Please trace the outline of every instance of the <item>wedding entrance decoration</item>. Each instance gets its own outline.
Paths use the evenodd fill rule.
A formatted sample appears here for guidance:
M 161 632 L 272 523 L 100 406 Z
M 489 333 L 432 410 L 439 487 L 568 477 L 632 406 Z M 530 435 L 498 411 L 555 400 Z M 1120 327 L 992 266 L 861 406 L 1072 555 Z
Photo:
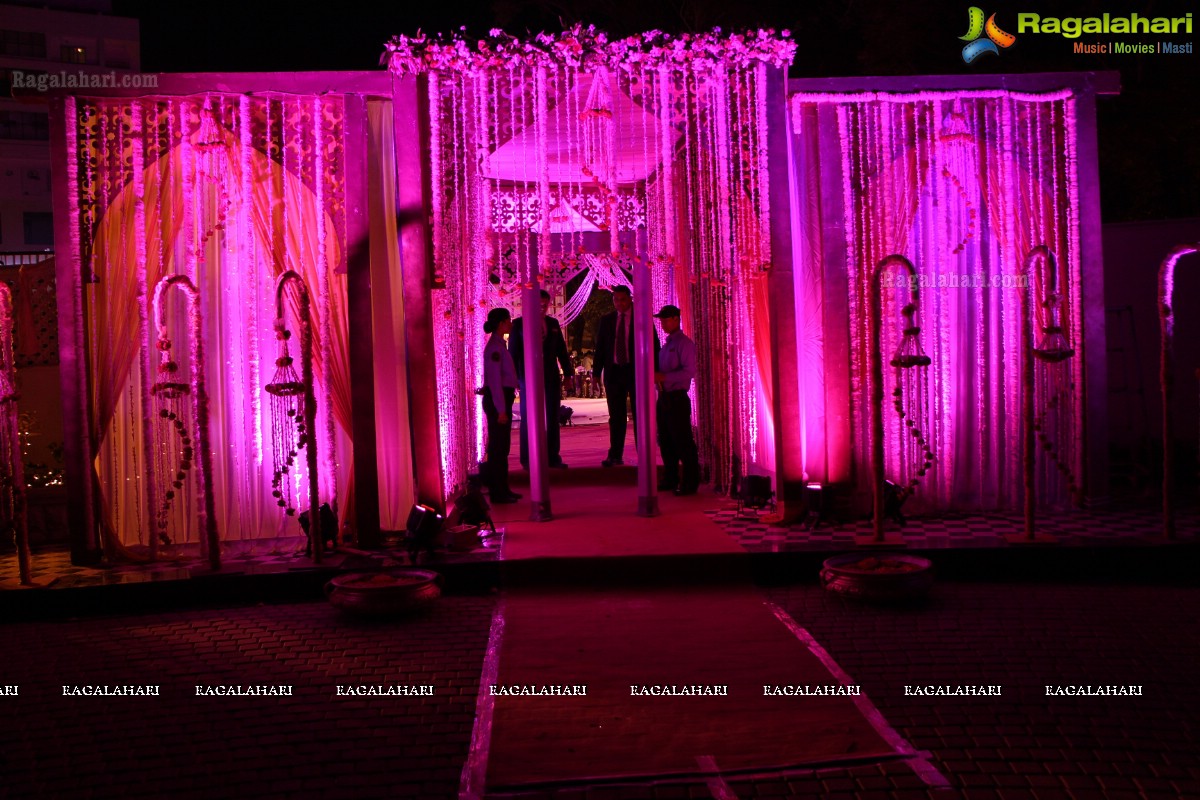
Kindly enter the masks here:
M 703 459 L 718 487 L 729 487 L 738 473 L 773 458 L 764 418 L 770 409 L 765 276 L 770 267 L 767 186 L 765 88 L 768 70 L 789 64 L 796 45 L 773 31 L 672 36 L 656 31 L 615 41 L 593 28 L 577 26 L 562 33 L 519 39 L 497 30 L 474 42 L 461 35 L 394 37 L 384 57 L 396 77 L 421 79 L 428 105 L 436 370 L 444 490 L 452 494 L 483 455 L 484 425 L 472 392 L 481 382 L 481 310 L 497 306 L 513 308 L 521 291 L 544 287 L 555 293 L 583 268 L 595 272 L 599 257 L 648 271 L 650 294 L 637 303 L 679 305 L 701 352 L 694 399 Z

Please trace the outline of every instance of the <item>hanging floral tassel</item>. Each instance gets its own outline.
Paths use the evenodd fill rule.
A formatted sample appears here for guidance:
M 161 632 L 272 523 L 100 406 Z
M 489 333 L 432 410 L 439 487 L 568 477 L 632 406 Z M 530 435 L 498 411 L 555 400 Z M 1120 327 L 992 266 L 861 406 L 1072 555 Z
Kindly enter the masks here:
M 921 479 L 933 464 L 934 456 L 925 435 L 929 423 L 923 417 L 927 407 L 927 393 L 922 383 L 927 380 L 924 369 L 933 362 L 922 350 L 919 339 L 920 328 L 915 325 L 915 315 L 919 306 L 916 269 L 908 259 L 899 255 L 889 255 L 878 263 L 871 274 L 868 302 L 870 381 L 871 460 L 873 483 L 873 542 L 885 542 L 883 527 L 885 508 L 901 522 L 900 506 L 916 489 Z M 890 362 L 897 372 L 893 403 L 912 441 L 901 439 L 900 456 L 908 471 L 907 480 L 891 499 L 886 496 L 883 403 L 884 393 L 882 359 L 882 277 L 889 267 L 900 267 L 910 289 L 910 300 L 902 310 L 905 326 L 898 350 Z M 906 397 L 912 405 L 906 408 Z
M 904 468 L 897 500 L 900 505 L 914 494 L 924 476 L 933 465 L 935 456 L 928 441 L 926 432 L 929 426 L 927 397 L 929 376 L 926 368 L 933 362 L 923 351 L 919 338 L 920 330 L 914 319 L 917 309 L 915 299 L 902 309 L 905 325 L 900 344 L 890 363 L 896 371 L 893 405 L 910 438 L 901 440 L 902 461 Z
M 192 440 L 188 430 L 186 409 L 190 398 L 190 385 L 178 379 L 179 364 L 172 357 L 173 344 L 159 306 L 159 293 L 155 293 L 155 315 L 159 322 L 157 348 L 160 355 L 158 378 L 151 390 L 157 410 L 157 416 L 168 430 L 163 437 L 152 474 L 155 479 L 156 492 L 162 499 L 155 514 L 156 539 L 164 545 L 171 545 L 168 530 L 172 508 L 176 499 L 183 496 L 186 477 L 192 466 L 193 456 Z
M 159 356 L 156 379 L 150 390 L 153 406 L 152 417 L 159 419 L 166 430 L 155 452 L 154 463 L 149 465 L 155 494 L 161 499 L 154 513 L 155 539 L 165 545 L 170 545 L 172 541 L 168 532 L 175 500 L 183 497 L 186 485 L 185 481 L 193 460 L 193 442 L 190 432 L 188 407 L 191 396 L 191 384 L 180 377 L 180 365 L 174 359 L 166 318 L 165 290 L 174 284 L 171 278 L 164 278 L 155 287 L 152 298 L 152 312 L 158 331 L 156 346 Z
M 1079 486 L 1071 467 L 1071 448 L 1069 407 L 1073 392 L 1071 369 L 1068 361 L 1076 353 L 1070 346 L 1060 322 L 1060 307 L 1062 298 L 1058 291 L 1057 261 L 1049 250 L 1042 261 L 1042 278 L 1040 282 L 1044 298 L 1042 304 L 1044 325 L 1041 340 L 1033 347 L 1032 355 L 1037 361 L 1037 375 L 1039 379 L 1035 385 L 1040 401 L 1040 410 L 1034 421 L 1034 429 L 1038 442 L 1052 466 L 1066 483 L 1066 488 L 1071 500 L 1076 502 Z
M 305 387 L 294 367 L 294 361 L 289 351 L 289 341 L 292 335 L 283 318 L 278 318 L 275 323 L 275 331 L 278 344 L 278 354 L 275 361 L 276 369 L 272 379 L 265 388 L 270 395 L 270 413 L 272 440 L 272 496 L 289 517 L 297 514 L 293 489 L 294 482 L 287 478 L 294 467 L 298 453 L 308 442 L 304 411 Z
M 159 376 L 151 391 L 158 407 L 157 416 L 170 427 L 153 471 L 158 494 L 163 498 L 156 513 L 157 534 L 162 542 L 165 538 L 173 503 L 186 489 L 193 464 L 199 467 L 195 474 L 197 493 L 196 512 L 202 550 L 214 571 L 220 569 L 220 551 L 213 492 L 211 454 L 209 450 L 207 396 L 204 369 L 203 335 L 199 293 L 194 283 L 186 275 L 171 275 L 160 280 L 153 291 L 152 309 L 159 333 L 157 345 L 160 355 Z M 164 294 L 173 287 L 178 287 L 187 297 L 190 381 L 185 382 L 178 377 L 179 365 L 172 356 L 173 345 L 168 335 Z
M 309 495 L 309 538 L 314 562 L 320 563 L 323 552 L 315 429 L 316 403 L 313 373 L 312 335 L 310 317 L 310 302 L 308 290 L 301 277 L 293 269 L 280 274 L 276 284 L 276 317 L 275 328 L 278 347 L 275 372 L 271 382 L 263 388 L 271 395 L 270 404 L 272 439 L 272 495 L 288 517 L 297 515 L 294 492 L 298 485 L 295 475 L 299 450 L 305 450 Z M 298 324 L 300 331 L 300 373 L 296 371 L 289 347 L 292 331 L 286 326 L 284 293 L 288 283 L 295 283 L 299 299 L 297 306 Z

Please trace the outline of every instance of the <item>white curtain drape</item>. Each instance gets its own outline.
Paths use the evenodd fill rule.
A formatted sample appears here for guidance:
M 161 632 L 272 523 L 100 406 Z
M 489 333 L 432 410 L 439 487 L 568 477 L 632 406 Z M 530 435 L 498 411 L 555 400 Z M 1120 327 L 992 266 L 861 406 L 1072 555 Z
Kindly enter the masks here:
M 1035 95 L 983 90 L 972 92 L 801 94 L 792 97 L 793 147 L 796 188 L 793 224 L 798 279 L 797 298 L 801 324 L 800 371 L 808 429 L 821 427 L 821 418 L 847 406 L 850 413 L 852 474 L 860 491 L 870 483 L 868 287 L 876 263 L 892 253 L 906 256 L 918 270 L 920 337 L 933 365 L 927 368 L 928 412 L 919 422 L 937 458 L 923 479 L 909 509 L 1015 509 L 1020 504 L 1020 312 L 1022 263 L 1030 249 L 1044 243 L 1058 256 L 1064 334 L 1077 348 L 1081 327 L 1074 100 L 1068 91 Z M 1038 410 L 1059 460 L 1040 459 L 1039 499 L 1061 503 L 1080 468 L 1081 363 L 1077 357 L 1060 366 L 1062 393 L 1038 386 Z M 912 479 L 912 436 L 892 406 L 898 371 L 886 365 L 900 342 L 903 325 L 900 310 L 909 300 L 908 288 L 891 286 L 882 292 L 886 476 L 900 484 Z M 810 430 L 806 458 L 818 473 L 841 455 L 824 449 L 840 443 L 824 431 Z M 846 318 L 827 318 L 831 274 L 844 274 Z M 831 397 L 823 385 L 825 375 L 849 364 L 849 397 Z M 1040 276 L 1034 275 L 1030 289 L 1039 333 L 1046 320 Z M 828 351 L 831 327 L 849 324 L 849 352 Z M 838 147 L 830 148 L 831 134 L 817 120 L 836 119 Z M 841 197 L 821 196 L 836 175 Z M 830 263 L 830 253 L 844 253 L 844 264 Z M 821 336 L 810 334 L 820 317 Z
M 415 497 L 415 491 L 408 403 L 407 364 L 404 334 L 404 312 L 396 220 L 395 156 L 393 142 L 393 115 L 391 101 L 374 100 L 367 102 L 369 145 L 369 170 L 372 310 L 374 344 L 375 412 L 381 529 L 398 530 L 403 528 Z
M 269 406 L 264 389 L 276 370 L 275 277 L 289 268 L 301 273 L 312 299 L 318 430 L 309 433 L 318 445 L 321 499 L 337 503 L 345 517 L 344 489 L 350 484 L 349 398 L 344 260 L 344 187 L 340 156 L 341 103 L 326 98 L 213 96 L 81 103 L 73 147 L 89 156 L 79 158 L 80 251 L 93 276 L 86 291 L 97 478 L 103 495 L 102 525 L 118 545 L 144 544 L 159 531 L 152 518 L 172 487 L 161 480 L 175 465 L 160 463 L 170 429 L 158 415 L 157 399 L 144 389 L 145 376 L 159 380 L 158 332 L 148 296 L 165 275 L 187 275 L 197 287 L 203 330 L 217 530 L 224 542 L 301 535 L 297 520 L 284 514 L 273 495 Z M 194 472 L 180 480 L 164 533 L 173 545 L 197 542 Z M 167 293 L 166 327 L 184 383 L 195 374 L 188 358 L 188 313 L 181 293 Z M 286 477 L 298 497 L 306 497 L 307 476 L 302 456 Z M 298 330 L 294 306 L 289 304 L 289 327 Z

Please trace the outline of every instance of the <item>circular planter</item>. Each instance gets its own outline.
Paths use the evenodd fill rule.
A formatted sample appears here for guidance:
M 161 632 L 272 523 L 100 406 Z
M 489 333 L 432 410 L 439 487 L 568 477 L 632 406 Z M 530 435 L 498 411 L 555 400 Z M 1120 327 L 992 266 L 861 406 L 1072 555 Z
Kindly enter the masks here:
M 328 582 L 325 587 L 325 594 L 333 605 L 343 611 L 364 616 L 389 616 L 413 612 L 425 608 L 440 596 L 441 576 L 429 570 L 405 569 L 382 572 L 362 572 L 339 575 Z
M 915 556 L 899 554 L 868 554 L 856 553 L 836 556 L 825 560 L 821 573 L 821 583 L 825 589 L 849 597 L 872 601 L 895 601 L 912 599 L 925 596 L 933 585 L 933 571 L 931 562 L 927 559 Z

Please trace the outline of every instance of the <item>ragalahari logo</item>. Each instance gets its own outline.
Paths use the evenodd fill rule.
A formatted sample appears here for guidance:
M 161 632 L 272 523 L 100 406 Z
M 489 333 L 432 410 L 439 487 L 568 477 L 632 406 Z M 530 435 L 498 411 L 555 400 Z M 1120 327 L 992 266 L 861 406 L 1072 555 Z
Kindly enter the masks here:
M 999 54 L 999 48 L 1009 48 L 1016 40 L 1015 36 L 1004 31 L 995 23 L 995 13 L 987 18 L 985 24 L 985 16 L 982 8 L 971 6 L 968 11 L 968 33 L 958 38 L 969 43 L 962 49 L 962 56 L 965 63 L 969 64 L 984 53 Z M 981 38 L 985 33 L 987 38 Z

